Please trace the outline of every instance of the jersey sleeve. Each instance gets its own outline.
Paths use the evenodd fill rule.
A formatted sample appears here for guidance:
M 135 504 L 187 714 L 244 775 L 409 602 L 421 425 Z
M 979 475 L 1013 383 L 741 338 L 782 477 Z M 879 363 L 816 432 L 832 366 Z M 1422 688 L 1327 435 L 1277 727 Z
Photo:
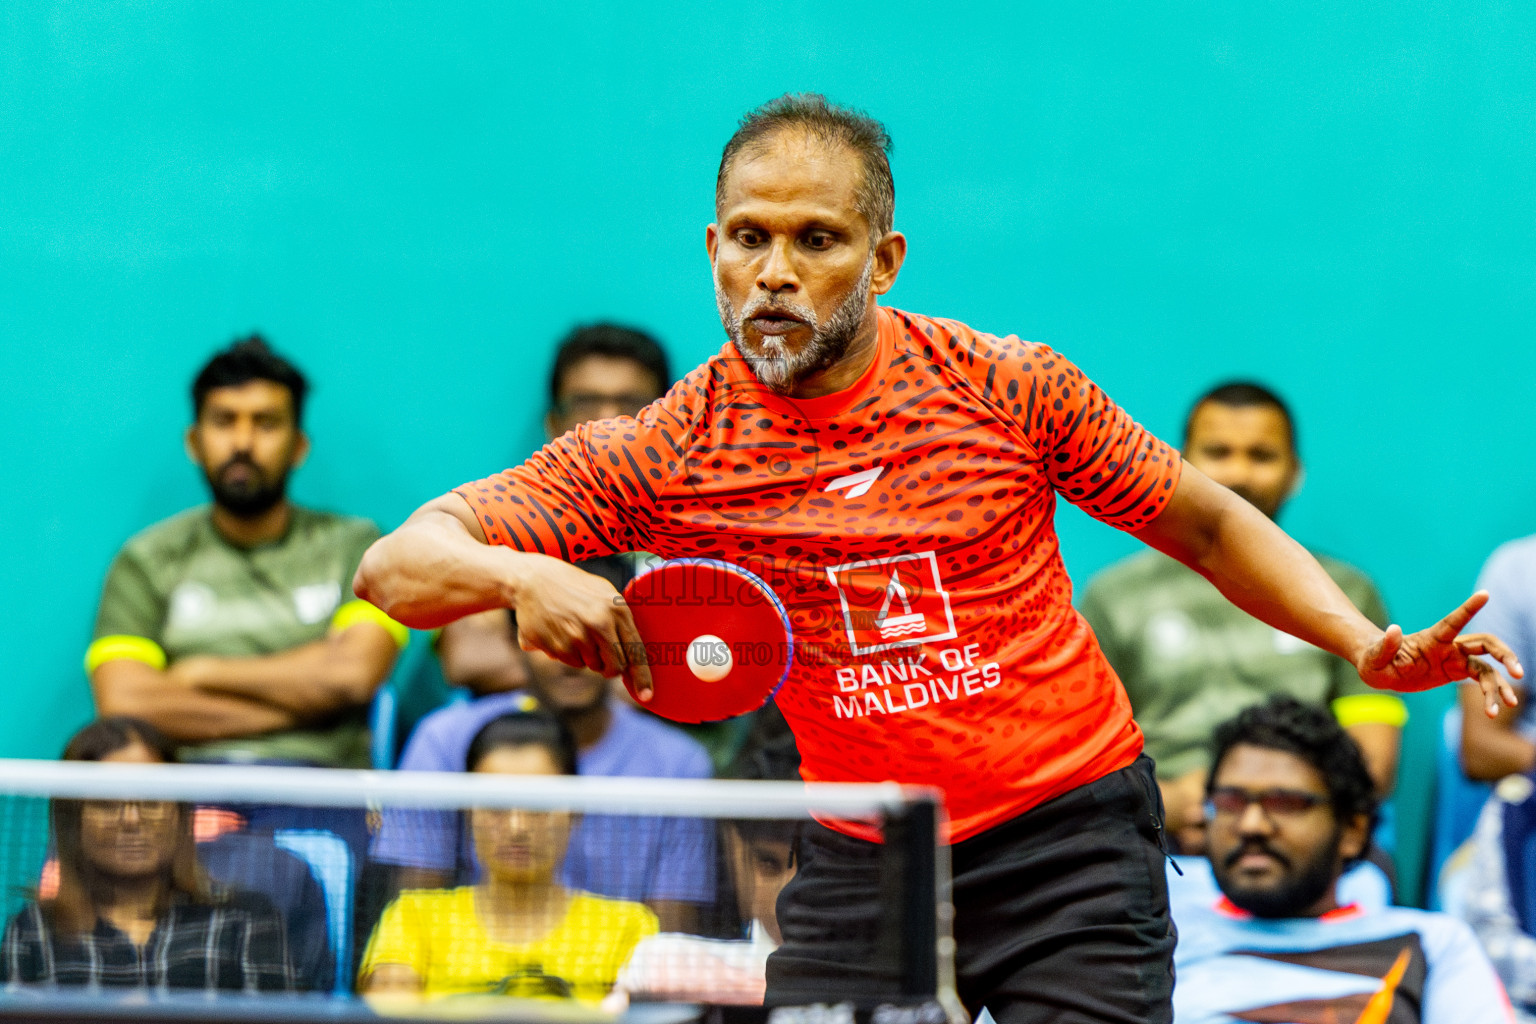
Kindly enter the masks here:
M 642 421 L 626 417 L 583 424 L 544 447 L 519 466 L 455 489 L 479 518 L 489 542 L 576 562 L 623 551 L 648 550 L 657 495 L 655 486 L 675 470 L 683 456 L 664 425 L 670 413 L 653 407 Z
M 1005 361 L 1010 379 L 1000 383 L 1003 408 L 1021 428 L 1044 465 L 1054 490 L 1090 515 L 1121 530 L 1136 531 L 1154 520 L 1170 502 L 1183 465 L 1179 453 L 1136 422 L 1074 364 L 1045 345 L 1024 345 L 1022 357 Z
M 138 660 L 161 670 L 166 664 L 166 655 L 160 643 L 167 610 L 165 597 L 156 590 L 144 563 L 130 548 L 124 548 L 114 559 L 107 574 L 93 632 L 93 638 L 86 655 L 86 669 L 88 674 L 107 661 L 122 659 Z

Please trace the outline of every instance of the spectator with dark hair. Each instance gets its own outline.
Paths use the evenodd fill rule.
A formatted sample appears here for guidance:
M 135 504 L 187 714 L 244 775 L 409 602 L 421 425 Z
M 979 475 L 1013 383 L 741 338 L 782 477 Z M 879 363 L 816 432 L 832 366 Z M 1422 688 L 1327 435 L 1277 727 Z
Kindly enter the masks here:
M 108 573 L 86 664 L 99 714 L 136 716 L 153 723 L 178 744 L 180 760 L 366 767 L 370 764 L 366 708 L 409 633 L 351 592 L 352 574 L 378 531 L 371 522 L 300 508 L 287 498 L 287 482 L 310 448 L 300 422 L 309 386 L 300 372 L 255 334 L 220 351 L 197 373 L 192 389 L 193 424 L 185 434 L 186 449 L 207 480 L 213 504 L 179 514 L 136 535 L 120 550 Z
M 288 948 L 298 988 L 317 991 L 332 988 L 336 967 L 327 932 L 327 913 L 324 894 L 304 860 L 279 847 L 271 834 L 225 829 L 229 815 L 215 808 L 200 808 L 192 813 L 197 862 L 217 886 L 254 893 L 269 899 L 284 921 Z M 82 729 L 68 742 L 63 760 L 153 764 L 175 763 L 175 745 L 150 723 L 126 715 L 97 719 Z M 38 893 L 39 899 L 52 899 L 60 889 L 59 861 L 55 858 L 46 863 Z
M 525 687 L 441 708 L 420 721 L 400 757 L 401 770 L 462 771 L 472 737 L 490 721 L 533 702 L 559 716 L 571 731 L 577 747 L 577 773 L 584 775 L 666 778 L 707 778 L 713 773 L 705 750 L 679 730 L 615 697 L 613 681 L 593 670 L 565 665 L 538 651 L 524 652 L 515 645 L 516 621 L 508 610 L 494 611 L 511 641 L 507 655 L 520 661 Z M 692 819 L 633 818 L 589 815 L 576 827 L 563 874 L 568 884 L 607 896 L 647 902 L 670 931 L 690 926 L 699 906 L 714 899 L 714 843 L 706 824 Z M 369 855 L 375 862 L 400 867 L 399 882 L 404 887 L 438 887 L 478 877 L 473 844 L 442 812 L 387 811 Z M 582 565 L 621 590 L 631 573 L 623 560 L 605 559 Z
M 1391 793 L 1406 705 L 1397 696 L 1369 688 L 1350 663 L 1267 625 L 1230 603 L 1209 580 L 1167 555 L 1148 550 L 1108 568 L 1089 581 L 1079 605 L 1124 686 L 1148 753 L 1155 761 L 1170 833 L 1183 853 L 1199 853 L 1210 733 L 1214 725 L 1277 692 L 1330 706 L 1364 751 L 1380 796 Z M 1300 483 L 1303 474 L 1293 417 L 1283 400 L 1269 389 L 1251 382 L 1231 382 L 1211 389 L 1193 404 L 1185 428 L 1183 459 L 1275 520 Z M 1322 567 L 1359 610 L 1380 627 L 1388 623 L 1387 612 L 1374 585 L 1363 573 L 1341 561 L 1313 552 Z
M 1448 915 L 1395 907 L 1340 906 L 1335 893 L 1340 875 L 1366 851 L 1377 806 L 1375 783 L 1356 744 L 1328 710 L 1279 695 L 1217 727 L 1208 786 L 1208 856 L 1223 896 L 1213 905 L 1181 911 L 1176 954 L 1175 1015 L 1180 1024 L 1213 1024 L 1235 1020 L 1405 1022 L 1428 1024 L 1489 1024 L 1514 1020 L 1501 984 L 1468 927 Z
M 604 898 L 568 884 L 559 869 L 578 823 L 570 812 L 476 808 L 469 812 L 469 829 L 484 871 L 477 883 L 448 890 L 407 890 L 385 911 L 367 947 L 359 973 L 360 987 L 366 993 L 400 992 L 433 995 L 494 992 L 505 995 L 600 1003 L 610 993 L 622 965 L 640 940 L 658 929 L 655 915 L 640 903 Z M 576 746 L 569 730 L 558 716 L 533 706 L 493 718 L 482 726 L 468 744 L 467 771 L 511 775 L 569 775 L 576 770 Z
M 290 959 L 284 923 L 276 910 L 262 895 L 215 886 L 200 863 L 193 835 L 193 808 L 165 800 L 53 799 L 49 811 L 58 874 L 50 895 L 31 902 L 9 920 L 0 947 L 0 973 L 8 984 L 115 988 L 286 991 L 300 987 Z M 165 760 L 171 746 L 151 725 L 118 716 L 94 722 L 75 735 L 65 748 L 64 760 L 154 764 Z
M 735 924 L 729 938 L 708 938 L 666 932 L 643 940 L 619 978 L 620 987 L 634 996 L 653 1001 L 756 1005 L 764 1002 L 767 959 L 783 940 L 776 912 L 778 896 L 797 870 L 797 851 L 803 823 L 784 819 L 724 819 L 718 824 L 725 874 L 735 905 L 718 907 Z M 761 781 L 799 781 L 800 756 L 787 722 L 774 704 L 770 704 L 755 719 L 750 733 L 726 775 L 730 779 Z
M 549 382 L 549 408 L 544 425 L 551 439 L 583 423 L 624 415 L 632 416 L 666 392 L 673 383 L 669 360 L 663 347 L 650 335 L 637 329 L 606 322 L 576 327 L 559 344 Z

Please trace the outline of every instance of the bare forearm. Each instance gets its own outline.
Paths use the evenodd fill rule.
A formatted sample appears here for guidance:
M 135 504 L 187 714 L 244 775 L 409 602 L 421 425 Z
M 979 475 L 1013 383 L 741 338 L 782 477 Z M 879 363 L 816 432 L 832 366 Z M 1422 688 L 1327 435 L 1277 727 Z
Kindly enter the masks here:
M 197 660 L 191 676 L 196 690 L 270 704 L 304 722 L 321 720 L 366 703 L 386 676 L 394 660 L 395 645 L 382 626 L 366 622 L 353 625 L 341 633 L 279 653 L 259 657 Z
M 1357 742 L 1376 787 L 1378 797 L 1384 798 L 1390 795 L 1395 787 L 1395 780 L 1399 759 L 1401 731 L 1397 726 L 1381 723 L 1362 723 L 1348 727 L 1346 731 Z
M 1138 535 L 1150 545 L 1179 560 L 1210 580 L 1232 603 L 1265 623 L 1355 663 L 1363 649 L 1381 636 L 1381 630 L 1357 610 L 1315 559 L 1304 549 L 1255 508 L 1186 465 L 1174 503 Z
M 1461 759 L 1464 772 L 1469 778 L 1482 781 L 1495 781 L 1507 775 L 1528 773 L 1536 767 L 1536 744 L 1514 730 L 1515 711 L 1504 707 L 1497 718 L 1491 720 L 1486 716 L 1481 697 L 1475 687 L 1466 686 L 1459 689 L 1463 718 Z
M 147 720 L 177 742 L 196 743 L 243 737 L 296 727 L 299 723 L 293 715 L 271 705 L 238 697 L 204 692 L 188 687 L 173 679 L 166 673 L 138 663 L 118 661 L 101 665 L 91 677 L 98 715 L 129 715 Z
M 435 628 L 472 613 L 511 606 L 519 552 L 486 544 L 472 515 L 459 497 L 450 493 L 419 509 L 401 527 L 376 542 L 365 555 L 354 582 L 354 591 L 405 625 L 422 629 Z M 454 505 L 463 506 L 462 515 Z

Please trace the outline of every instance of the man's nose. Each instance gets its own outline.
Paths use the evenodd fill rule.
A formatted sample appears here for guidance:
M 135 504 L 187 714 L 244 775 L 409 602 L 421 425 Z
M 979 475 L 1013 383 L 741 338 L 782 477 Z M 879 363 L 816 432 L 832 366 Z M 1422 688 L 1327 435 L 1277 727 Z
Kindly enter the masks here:
M 1274 832 L 1274 823 L 1263 810 L 1261 805 L 1255 801 L 1248 804 L 1238 822 L 1238 830 L 1240 835 L 1268 835 Z
M 760 289 L 772 293 L 797 291 L 799 286 L 797 271 L 794 264 L 791 239 L 783 238 L 771 242 L 757 277 L 757 285 Z

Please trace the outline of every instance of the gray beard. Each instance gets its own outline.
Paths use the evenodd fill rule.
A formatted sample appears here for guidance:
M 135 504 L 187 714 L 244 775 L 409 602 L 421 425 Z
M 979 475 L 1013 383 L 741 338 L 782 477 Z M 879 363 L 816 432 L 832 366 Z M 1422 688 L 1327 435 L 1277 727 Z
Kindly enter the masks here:
M 789 394 L 797 384 L 834 364 L 845 355 L 868 311 L 870 282 L 873 268 L 873 257 L 871 253 L 856 284 L 823 324 L 811 308 L 765 295 L 757 295 L 739 312 L 724 293 L 717 273 L 714 278 L 716 300 L 722 324 L 760 383 L 777 394 Z M 744 340 L 742 322 L 770 309 L 789 313 L 805 322 L 812 330 L 811 339 L 798 350 L 790 350 L 779 337 L 763 337 L 760 347 L 754 348 Z

